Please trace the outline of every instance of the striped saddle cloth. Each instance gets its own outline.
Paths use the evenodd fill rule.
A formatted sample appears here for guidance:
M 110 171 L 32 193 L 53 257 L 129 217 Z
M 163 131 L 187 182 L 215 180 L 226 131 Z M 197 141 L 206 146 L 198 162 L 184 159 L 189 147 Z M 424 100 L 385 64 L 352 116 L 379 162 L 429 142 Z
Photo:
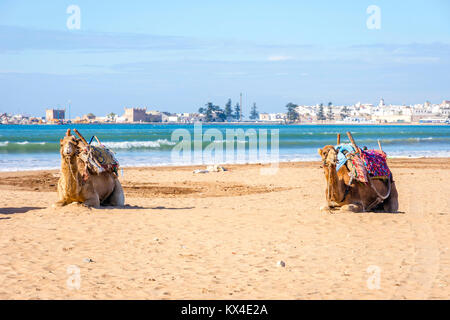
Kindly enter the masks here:
M 85 163 L 90 172 L 98 174 L 102 172 L 114 172 L 117 176 L 119 167 L 119 163 L 114 154 L 111 150 L 102 145 L 98 146 L 89 145 L 80 153 L 80 157 Z
M 356 151 L 351 144 L 342 144 L 335 147 L 338 152 L 337 158 L 338 162 L 336 168 L 337 172 L 346 162 L 352 176 L 359 181 L 365 183 L 369 182 L 368 178 L 386 179 L 391 177 L 391 172 L 387 164 L 386 153 L 378 150 L 361 150 L 359 147 Z

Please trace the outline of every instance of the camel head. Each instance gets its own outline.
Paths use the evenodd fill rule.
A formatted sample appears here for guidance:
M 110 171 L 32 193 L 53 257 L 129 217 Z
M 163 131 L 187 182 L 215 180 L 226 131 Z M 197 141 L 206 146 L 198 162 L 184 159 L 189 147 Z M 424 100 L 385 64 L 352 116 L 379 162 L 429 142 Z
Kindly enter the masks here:
M 320 155 L 325 166 L 329 167 L 331 165 L 336 165 L 337 159 L 337 152 L 332 145 L 328 145 L 323 148 L 318 150 L 319 155 Z
M 79 146 L 80 139 L 77 139 L 75 136 L 71 135 L 71 133 L 70 129 L 68 129 L 64 138 L 60 140 L 60 152 L 62 157 L 70 157 L 77 153 Z

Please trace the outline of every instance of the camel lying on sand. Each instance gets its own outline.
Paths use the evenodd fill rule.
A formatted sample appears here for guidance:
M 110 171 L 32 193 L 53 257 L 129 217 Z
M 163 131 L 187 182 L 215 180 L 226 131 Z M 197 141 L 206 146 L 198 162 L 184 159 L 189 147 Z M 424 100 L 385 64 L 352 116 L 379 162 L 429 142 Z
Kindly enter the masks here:
M 336 172 L 337 158 L 337 152 L 333 146 L 327 144 L 324 148 L 317 150 L 322 159 L 325 176 L 327 183 L 326 193 L 327 205 L 320 209 L 329 209 L 339 208 L 344 211 L 361 212 L 379 209 L 388 212 L 397 212 L 398 208 L 398 195 L 396 187 L 392 177 L 383 180 L 375 179 L 369 179 L 369 183 L 364 183 L 351 179 L 348 168 L 345 164 Z
M 87 206 L 98 207 L 101 205 L 110 206 L 124 206 L 124 193 L 120 181 L 115 173 L 106 171 L 96 174 L 87 174 L 86 164 L 79 156 L 80 152 L 86 147 L 87 143 L 80 135 L 80 140 L 71 134 L 70 129 L 68 129 L 65 137 L 60 140 L 61 168 L 61 174 L 58 183 L 58 196 L 59 200 L 54 205 L 55 207 L 62 206 L 75 202 L 82 203 Z

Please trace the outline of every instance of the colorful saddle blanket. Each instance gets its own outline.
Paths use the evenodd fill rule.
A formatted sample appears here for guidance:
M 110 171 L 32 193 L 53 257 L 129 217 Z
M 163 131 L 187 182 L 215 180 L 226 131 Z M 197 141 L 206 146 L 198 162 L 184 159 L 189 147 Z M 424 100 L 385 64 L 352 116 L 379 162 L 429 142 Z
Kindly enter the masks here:
M 384 178 L 391 178 L 391 172 L 387 164 L 386 157 L 386 153 L 382 151 L 378 150 L 361 150 L 360 157 L 363 161 L 366 168 L 368 172 L 371 177 Z
M 88 145 L 80 154 L 80 158 L 86 163 L 86 167 L 90 170 L 88 171 L 98 174 L 105 171 L 110 172 L 118 173 L 119 163 L 115 157 L 113 152 L 104 146 L 102 145 L 98 146 Z
M 357 180 L 365 183 L 369 182 L 368 178 L 387 178 L 391 177 L 391 172 L 387 164 L 386 155 L 383 151 L 373 150 L 355 150 L 351 144 L 340 144 L 334 148 L 338 151 L 337 158 L 337 163 L 336 170 L 338 171 L 346 162 L 351 175 Z

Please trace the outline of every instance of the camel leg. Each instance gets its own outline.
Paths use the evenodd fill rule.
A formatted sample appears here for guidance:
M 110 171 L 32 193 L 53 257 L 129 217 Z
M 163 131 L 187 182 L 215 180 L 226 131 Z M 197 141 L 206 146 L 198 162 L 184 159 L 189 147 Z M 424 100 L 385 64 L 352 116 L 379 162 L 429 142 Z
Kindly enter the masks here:
M 54 208 L 61 207 L 67 205 L 66 201 L 62 200 L 60 200 L 56 202 L 51 206 Z
M 61 207 L 66 205 L 68 204 L 66 200 L 64 199 L 63 192 L 63 188 L 61 185 L 61 181 L 59 178 L 57 186 L 58 196 L 59 200 L 52 205 L 53 208 Z
M 391 191 L 390 195 L 384 202 L 383 207 L 385 212 L 389 212 L 394 213 L 398 211 L 399 204 L 398 203 L 398 193 L 396 187 L 395 182 L 392 182 L 391 187 Z
M 357 213 L 362 212 L 364 211 L 362 206 L 361 205 L 351 204 L 346 204 L 348 205 L 343 205 L 340 209 L 341 211 L 352 212 Z
M 91 197 L 85 200 L 83 204 L 89 207 L 93 207 L 98 208 L 100 207 L 100 202 L 99 197 L 97 193 L 93 193 Z
M 114 190 L 112 193 L 105 202 L 105 204 L 112 206 L 124 206 L 125 202 L 124 192 L 120 182 L 118 179 L 115 179 L 115 185 Z
M 329 211 L 335 209 L 338 205 L 333 201 L 327 201 L 325 205 L 321 206 L 319 210 L 322 211 Z

